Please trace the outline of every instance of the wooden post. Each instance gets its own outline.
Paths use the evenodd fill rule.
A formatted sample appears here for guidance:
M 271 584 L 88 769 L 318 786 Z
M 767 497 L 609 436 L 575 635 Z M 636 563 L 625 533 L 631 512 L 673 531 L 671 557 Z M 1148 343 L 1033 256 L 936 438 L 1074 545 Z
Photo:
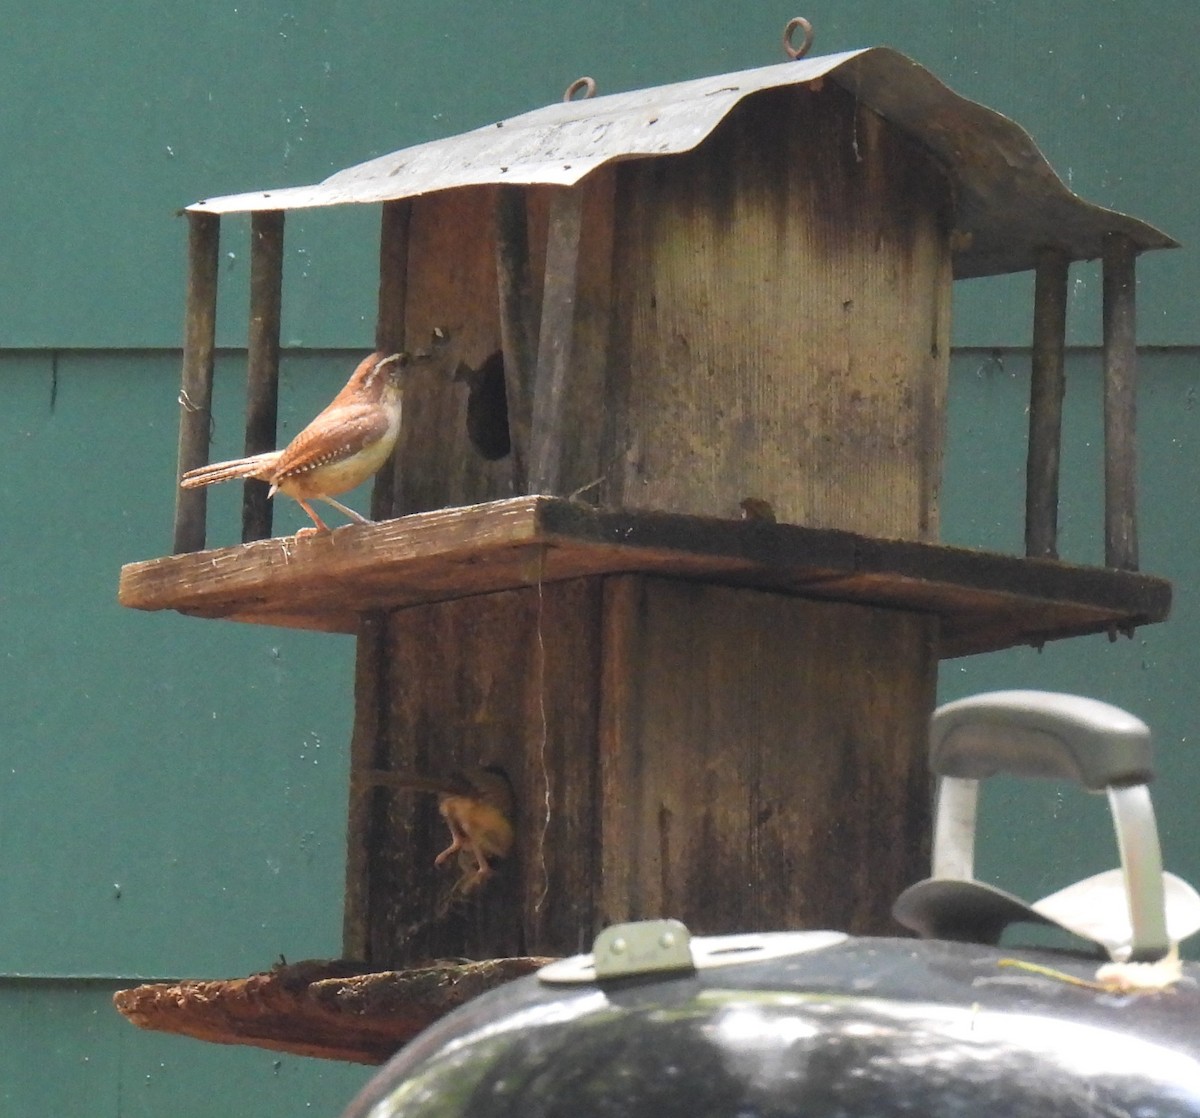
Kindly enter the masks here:
M 1057 527 L 1060 472 L 1062 411 L 1065 388 L 1064 361 L 1068 273 L 1068 258 L 1060 249 L 1046 248 L 1039 252 L 1035 281 L 1028 448 L 1027 455 L 1025 545 L 1027 557 L 1057 557 Z
M 384 203 L 381 216 L 378 300 L 375 336 L 375 348 L 377 352 L 390 353 L 404 351 L 406 343 L 405 316 L 408 282 L 409 235 L 412 207 L 408 199 Z M 399 455 L 395 455 L 390 468 L 383 468 L 377 476 L 372 492 L 370 517 L 376 520 L 397 516 L 396 504 L 398 488 L 403 482 L 397 477 Z
M 531 451 L 532 403 L 535 369 L 538 365 L 539 310 L 535 305 L 531 273 L 526 188 L 505 186 L 497 190 L 495 216 L 496 267 L 499 302 L 499 321 L 512 449 L 514 490 L 518 495 L 529 491 L 529 460 Z
M 188 218 L 188 274 L 185 309 L 185 331 L 180 396 L 180 425 L 178 449 L 178 476 L 192 469 L 207 464 L 211 430 L 211 405 L 215 340 L 220 218 L 216 215 L 190 211 Z M 204 549 L 206 534 L 206 489 L 183 490 L 177 487 L 172 551 L 179 553 Z
M 1105 236 L 1103 256 L 1103 325 L 1105 468 L 1105 561 L 1107 566 L 1136 571 L 1139 565 L 1136 508 L 1136 399 L 1137 394 L 1135 275 L 1136 248 L 1125 234 L 1111 233 Z
M 284 215 L 282 211 L 258 211 L 251 216 L 250 295 L 245 445 L 244 453 L 248 456 L 274 450 L 277 446 L 278 393 L 284 232 Z M 242 513 L 242 541 L 247 542 L 270 537 L 272 529 L 272 503 L 268 498 L 268 485 L 252 478 L 244 483 Z
M 560 490 L 566 407 L 567 380 L 573 358 L 576 300 L 584 192 L 578 188 L 560 188 L 551 196 L 541 318 L 533 399 L 529 482 L 531 493 L 557 495 Z

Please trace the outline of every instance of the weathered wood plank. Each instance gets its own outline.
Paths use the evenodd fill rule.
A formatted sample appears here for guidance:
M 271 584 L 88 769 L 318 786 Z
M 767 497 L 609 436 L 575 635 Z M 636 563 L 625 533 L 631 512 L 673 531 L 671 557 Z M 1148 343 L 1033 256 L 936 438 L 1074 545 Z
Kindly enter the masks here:
M 601 721 L 602 922 L 670 916 L 682 919 L 693 932 L 718 933 L 744 928 L 837 927 L 863 933 L 889 932 L 891 898 L 926 872 L 929 799 L 924 750 L 936 674 L 936 620 L 932 617 L 635 576 L 606 579 L 604 702 Z
M 820 93 L 798 88 L 771 91 L 740 105 L 694 153 L 619 165 L 615 273 L 620 276 L 612 358 L 612 481 L 607 505 L 733 517 L 746 496 L 768 501 L 782 521 L 924 540 L 937 539 L 937 495 L 942 453 L 949 342 L 951 271 L 949 184 L 929 153 L 828 82 Z
M 528 466 L 531 442 L 533 385 L 536 366 L 540 312 L 531 275 L 527 187 L 505 186 L 497 189 L 495 203 L 495 240 L 500 332 L 513 463 L 513 482 L 516 493 L 526 493 L 528 485 Z
M 247 1045 L 305 1056 L 379 1065 L 430 1024 L 472 998 L 540 968 L 549 958 L 511 958 L 491 961 L 441 965 L 405 972 L 355 973 L 354 966 L 343 961 L 284 964 L 244 979 L 148 984 L 115 993 L 115 1008 L 136 1026 L 218 1043 Z
M 574 188 L 564 188 L 551 195 L 542 307 L 532 402 L 532 420 L 529 435 L 529 484 L 531 492 L 553 494 L 561 493 L 563 446 L 570 439 L 565 424 L 568 383 L 575 349 L 576 307 L 584 208 L 584 191 Z
M 358 624 L 354 689 L 355 708 L 353 733 L 350 748 L 350 787 L 347 822 L 347 856 L 343 917 L 343 958 L 367 960 L 369 952 L 370 902 L 369 851 L 375 848 L 379 839 L 378 826 L 383 807 L 381 789 L 359 786 L 355 774 L 378 768 L 384 763 L 388 724 L 388 690 L 392 675 L 387 658 L 387 615 L 380 613 L 362 614 Z
M 406 345 L 405 330 L 405 311 L 408 287 L 409 230 L 412 206 L 408 200 L 384 203 L 381 210 L 378 296 L 375 332 L 375 350 L 387 354 L 403 351 Z M 370 519 L 379 520 L 397 515 L 396 494 L 399 481 L 397 474 L 398 457 L 393 455 L 391 466 L 383 468 L 376 477 L 372 490 Z
M 571 493 L 582 489 L 581 499 L 592 503 L 613 504 L 611 487 L 615 464 L 609 456 L 615 437 L 611 425 L 616 420 L 609 385 L 614 289 L 613 267 L 616 173 L 611 166 L 592 174 L 574 188 L 581 195 L 582 217 L 574 295 L 573 328 L 568 387 L 561 401 L 562 427 L 567 436 L 561 441 L 558 492 Z M 552 196 L 544 190 L 534 198 L 544 198 L 548 242 Z
M 1139 565 L 1137 521 L 1136 438 L 1137 359 L 1136 346 L 1136 248 L 1128 236 L 1114 232 L 1105 238 L 1103 261 L 1103 321 L 1105 472 L 1105 561 L 1108 566 L 1128 570 L 1137 570 Z
M 191 614 L 355 632 L 355 614 L 532 585 L 607 573 L 644 572 L 936 614 L 942 618 L 942 655 L 953 656 L 1164 620 L 1170 607 L 1170 584 L 1151 576 L 904 541 L 877 540 L 852 533 L 762 522 L 729 521 L 649 512 L 602 512 L 574 502 L 528 497 L 458 509 L 442 510 L 372 525 L 343 527 L 327 536 L 265 540 L 248 545 L 131 564 L 122 569 L 119 601 L 136 609 L 177 609 Z
M 479 890 L 455 899 L 458 866 L 433 867 L 433 859 L 449 842 L 433 796 L 394 788 L 375 792 L 386 801 L 369 842 L 370 934 L 366 955 L 374 966 L 405 966 L 430 957 L 555 953 L 585 949 L 594 926 L 594 816 L 601 587 L 598 580 L 575 580 L 395 611 L 389 615 L 385 653 L 387 671 L 380 768 L 436 775 L 480 765 L 498 765 L 510 777 L 516 799 L 516 848 Z
M 178 476 L 207 463 L 211 431 L 211 411 L 217 296 L 220 218 L 214 215 L 188 213 L 188 274 L 185 308 L 185 331 L 180 394 L 180 424 L 178 448 Z M 177 487 L 172 550 L 176 553 L 194 552 L 204 548 L 206 532 L 206 489 L 184 490 Z
M 284 237 L 284 215 L 282 211 L 259 211 L 251 216 L 250 286 L 246 410 L 244 453 L 248 456 L 276 449 Z M 244 483 L 242 509 L 242 541 L 247 542 L 271 536 L 273 504 L 268 498 L 269 486 L 264 482 L 252 479 Z
M 1035 281 L 1028 447 L 1027 454 L 1025 543 L 1027 556 L 1056 558 L 1063 400 L 1065 389 L 1064 358 L 1065 351 L 1068 263 L 1066 255 L 1059 249 L 1047 248 L 1039 253 Z

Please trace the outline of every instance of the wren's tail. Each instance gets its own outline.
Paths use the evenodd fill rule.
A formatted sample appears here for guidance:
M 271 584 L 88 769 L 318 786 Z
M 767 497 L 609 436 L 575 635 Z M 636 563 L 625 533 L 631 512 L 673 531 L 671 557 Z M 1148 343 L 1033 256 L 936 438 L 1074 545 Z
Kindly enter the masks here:
M 187 489 L 198 488 L 229 480 L 255 478 L 267 481 L 280 455 L 280 451 L 271 451 L 245 458 L 215 463 L 193 469 L 184 474 L 180 480 L 181 487 Z

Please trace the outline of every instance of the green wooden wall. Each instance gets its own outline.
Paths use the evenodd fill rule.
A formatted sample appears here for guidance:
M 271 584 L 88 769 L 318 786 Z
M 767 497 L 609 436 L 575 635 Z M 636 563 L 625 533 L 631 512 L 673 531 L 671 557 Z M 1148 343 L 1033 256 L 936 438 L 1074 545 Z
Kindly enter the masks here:
M 348 163 L 554 101 L 572 78 L 590 72 L 607 92 L 777 61 L 779 28 L 795 11 L 770 4 L 644 0 L 587 4 L 236 0 L 209 5 L 0 1 L 0 523 L 0 1114 L 334 1115 L 367 1071 L 137 1032 L 109 1009 L 110 991 L 140 976 L 231 976 L 288 959 L 338 952 L 352 641 L 130 612 L 114 602 L 119 565 L 167 550 L 173 482 L 184 229 L 173 211 L 208 194 L 313 181 Z M 1192 666 L 1200 635 L 1195 515 L 1200 338 L 1193 311 L 1200 275 L 1194 184 L 1200 126 L 1189 84 L 1200 11 L 1193 0 L 1137 5 L 1109 0 L 926 0 L 901 7 L 876 0 L 810 0 L 819 53 L 881 43 L 906 51 L 959 91 L 1019 119 L 1077 192 L 1155 222 L 1186 246 L 1145 259 L 1141 269 L 1143 567 L 1176 580 L 1173 620 L 1111 645 L 1102 637 L 948 663 L 942 698 L 1000 686 L 1052 686 L 1112 700 L 1146 717 L 1157 731 L 1161 776 L 1156 792 L 1170 866 L 1200 882 L 1200 839 L 1191 825 L 1200 766 L 1191 745 L 1200 717 Z M 946 541 L 1020 551 L 1030 281 L 1017 277 L 958 285 L 944 516 Z M 283 426 L 293 432 L 325 401 L 372 337 L 376 211 L 300 214 L 288 222 Z M 986 798 L 981 871 L 1031 896 L 1113 863 L 1103 803 L 1056 788 L 997 783 Z M 1067 558 L 1099 561 L 1101 518 L 1097 270 L 1074 269 L 1062 544 Z M 237 382 L 245 333 L 246 227 L 225 223 L 220 357 L 215 453 L 235 452 L 241 439 Z M 236 492 L 213 494 L 215 542 L 234 541 Z M 289 531 L 302 521 L 284 502 L 276 526 Z

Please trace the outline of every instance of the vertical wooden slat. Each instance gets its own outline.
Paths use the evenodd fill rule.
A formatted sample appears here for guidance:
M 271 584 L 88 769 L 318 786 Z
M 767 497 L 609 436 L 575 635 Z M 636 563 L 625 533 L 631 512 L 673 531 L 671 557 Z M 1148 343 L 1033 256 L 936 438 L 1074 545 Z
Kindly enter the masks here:
M 405 310 L 408 286 L 409 233 L 412 209 L 409 200 L 385 202 L 382 207 L 380 239 L 379 282 L 375 339 L 376 352 L 391 353 L 402 351 L 405 347 Z M 393 459 L 392 468 L 380 470 L 373 485 L 370 516 L 376 520 L 397 516 L 396 495 L 400 481 L 397 476 L 398 456 Z
M 526 192 L 522 187 L 501 187 L 497 193 L 495 214 L 496 256 L 501 342 L 504 364 L 515 494 L 528 493 L 532 419 L 532 389 L 538 357 L 539 309 L 535 306 L 531 273 Z
M 1135 246 L 1125 234 L 1111 233 L 1105 237 L 1103 256 L 1103 318 L 1105 473 L 1105 561 L 1107 566 L 1136 571 L 1139 564 L 1136 513 L 1136 407 L 1137 373 L 1136 365 Z
M 283 259 L 284 215 L 282 211 L 255 212 L 251 217 L 250 274 L 250 311 L 249 316 L 245 452 L 248 456 L 276 449 L 277 442 L 278 387 Z M 244 484 L 242 510 L 242 541 L 247 542 L 270 537 L 272 529 L 272 506 L 265 481 L 249 480 Z
M 620 419 L 616 395 L 608 377 L 613 328 L 613 293 L 620 281 L 613 273 L 616 174 L 614 166 L 595 171 L 575 188 L 583 193 L 583 210 L 576 287 L 569 389 L 563 402 L 562 423 L 569 436 L 563 444 L 558 493 L 582 490 L 582 498 L 604 504 L 610 500 L 609 475 L 614 472 L 614 463 L 605 457 Z
M 550 207 L 541 317 L 533 395 L 529 481 L 530 492 L 554 495 L 560 491 L 567 378 L 572 361 L 579 254 L 582 229 L 583 191 L 578 188 L 561 188 L 553 194 Z
M 1061 447 L 1062 408 L 1065 388 L 1064 363 L 1068 270 L 1068 258 L 1060 249 L 1046 248 L 1039 253 L 1035 281 L 1027 472 L 1025 540 L 1027 557 L 1057 557 L 1057 532 Z
M 356 781 L 356 774 L 382 767 L 387 750 L 388 683 L 391 678 L 387 658 L 387 614 L 362 614 L 357 637 L 355 680 L 355 718 L 350 750 L 351 781 L 347 829 L 347 858 L 343 920 L 343 958 L 380 963 L 370 957 L 370 902 L 371 896 L 370 863 L 372 850 L 377 849 L 382 790 Z
M 211 429 L 211 408 L 218 278 L 219 216 L 205 213 L 188 213 L 188 274 L 185 311 L 185 331 L 180 394 L 180 424 L 178 450 L 178 475 L 207 463 Z M 173 536 L 173 552 L 178 553 L 200 550 L 205 546 L 206 524 L 206 489 L 177 490 Z

